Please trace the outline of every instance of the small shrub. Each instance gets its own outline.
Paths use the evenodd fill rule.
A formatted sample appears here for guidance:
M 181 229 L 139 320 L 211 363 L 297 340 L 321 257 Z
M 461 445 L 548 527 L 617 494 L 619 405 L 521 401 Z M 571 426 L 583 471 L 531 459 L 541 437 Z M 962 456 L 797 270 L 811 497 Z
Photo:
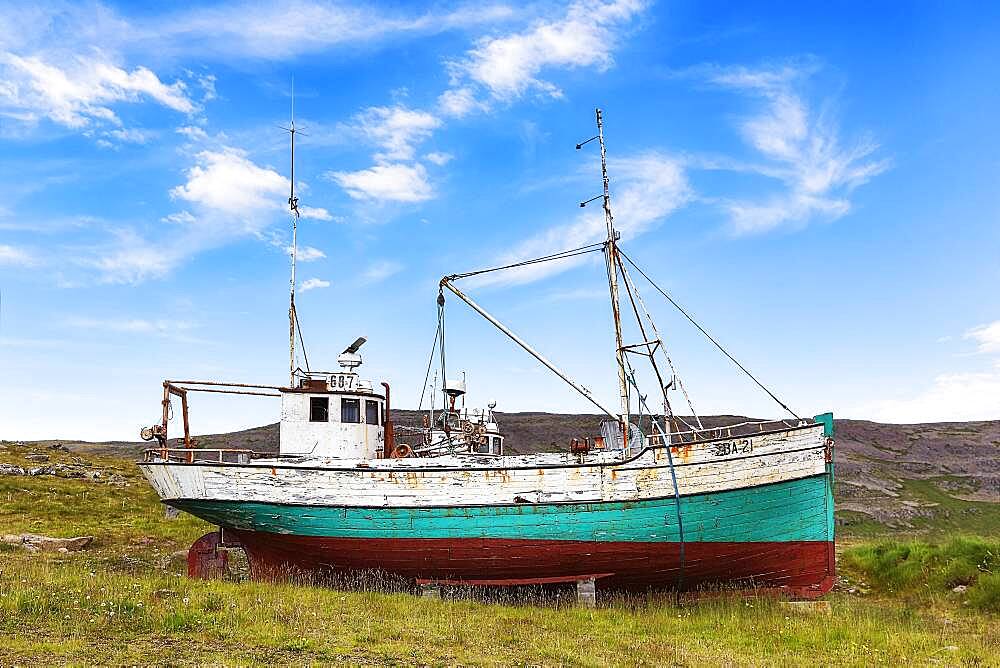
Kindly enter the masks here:
M 1000 573 L 981 574 L 974 586 L 968 590 L 969 599 L 969 604 L 976 609 L 988 612 L 1000 613 Z
M 1000 563 L 1000 545 L 981 539 L 958 537 L 940 546 L 917 541 L 907 542 L 888 541 L 872 545 L 863 545 L 847 550 L 844 555 L 844 563 L 848 568 L 860 571 L 863 578 L 873 587 L 887 592 L 920 595 L 931 593 L 947 593 L 959 585 L 969 587 L 970 598 L 975 590 L 982 601 L 981 608 L 988 610 L 998 594 L 991 587 L 1000 587 L 1000 582 L 997 568 Z

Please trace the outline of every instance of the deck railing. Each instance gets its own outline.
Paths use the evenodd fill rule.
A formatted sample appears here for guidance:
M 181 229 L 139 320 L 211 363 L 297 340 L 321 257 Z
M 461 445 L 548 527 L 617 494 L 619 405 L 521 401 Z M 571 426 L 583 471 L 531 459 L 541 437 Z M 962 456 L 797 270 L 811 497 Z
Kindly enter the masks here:
M 144 450 L 144 462 L 165 461 L 182 463 L 201 462 L 236 463 L 248 463 L 252 459 L 275 456 L 275 453 L 262 453 L 247 449 L 225 448 L 210 449 L 194 448 L 152 448 Z
M 790 429 L 809 425 L 811 421 L 805 420 L 794 421 L 790 420 L 759 420 L 757 421 L 746 421 L 734 424 L 681 431 L 674 431 L 669 434 L 671 445 L 689 443 L 726 438 L 743 437 L 785 429 Z M 645 436 L 646 445 L 651 446 L 664 446 L 664 436 L 657 434 Z

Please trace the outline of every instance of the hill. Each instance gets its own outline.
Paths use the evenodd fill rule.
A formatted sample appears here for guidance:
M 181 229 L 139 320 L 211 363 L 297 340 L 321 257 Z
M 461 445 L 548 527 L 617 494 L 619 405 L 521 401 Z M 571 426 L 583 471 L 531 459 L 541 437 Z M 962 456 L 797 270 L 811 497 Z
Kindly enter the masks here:
M 963 529 L 987 535 L 1000 535 L 1000 421 L 992 421 L 896 425 L 857 420 L 835 420 L 838 522 L 847 532 L 868 535 L 890 530 Z M 497 418 L 507 438 L 507 452 L 513 454 L 567 449 L 571 438 L 595 435 L 601 416 L 595 414 L 497 413 Z M 248 448 L 260 451 L 275 451 L 278 445 L 277 423 L 237 432 L 197 436 L 198 448 Z M 146 444 L 129 442 L 93 443 L 61 440 L 37 442 L 40 447 L 58 444 L 82 453 L 111 454 L 138 458 Z M 395 424 L 418 426 L 423 414 L 411 410 L 393 410 Z M 731 424 L 748 419 L 741 416 L 713 416 L 702 419 L 707 426 Z

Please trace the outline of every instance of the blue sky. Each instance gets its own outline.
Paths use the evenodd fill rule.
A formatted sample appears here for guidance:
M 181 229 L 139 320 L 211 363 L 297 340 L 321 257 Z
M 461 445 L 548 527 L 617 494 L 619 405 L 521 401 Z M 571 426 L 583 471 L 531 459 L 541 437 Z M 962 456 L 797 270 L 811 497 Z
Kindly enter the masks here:
M 600 209 L 576 205 L 601 191 L 596 149 L 573 146 L 594 133 L 593 107 L 605 109 L 613 204 L 625 249 L 766 383 L 802 415 L 832 410 L 840 416 L 902 422 L 1000 418 L 1000 213 L 996 9 L 975 3 L 780 3 L 641 2 L 362 4 L 302 0 L 283 3 L 171 3 L 168 8 L 98 3 L 1 3 L 0 13 L 0 437 L 133 438 L 139 425 L 155 421 L 163 377 L 281 383 L 287 375 L 288 187 L 287 122 L 293 76 L 300 137 L 296 176 L 302 207 L 298 305 L 312 365 L 334 367 L 336 354 L 358 335 L 367 336 L 364 373 L 393 384 L 396 405 L 416 406 L 435 324 L 436 283 L 440 276 L 600 240 Z M 607 403 L 616 396 L 609 308 L 600 261 L 583 260 L 466 283 L 477 299 Z M 448 304 L 448 368 L 467 371 L 472 403 L 496 399 L 501 410 L 589 411 L 588 405 L 453 298 Z M 643 292 L 699 412 L 780 415 L 780 411 L 647 287 Z M 277 405 L 202 396 L 192 406 L 194 429 L 204 432 L 274 421 Z

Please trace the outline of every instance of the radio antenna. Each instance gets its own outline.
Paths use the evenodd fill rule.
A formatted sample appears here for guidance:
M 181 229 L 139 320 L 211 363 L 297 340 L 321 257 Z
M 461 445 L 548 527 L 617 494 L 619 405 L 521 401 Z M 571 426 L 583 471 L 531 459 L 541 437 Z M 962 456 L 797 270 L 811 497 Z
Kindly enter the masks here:
M 290 127 L 284 128 L 290 135 L 290 194 L 288 202 L 292 220 L 292 230 L 289 308 L 289 357 L 290 387 L 294 386 L 296 369 L 295 354 L 295 340 L 298 323 L 295 301 L 297 246 L 297 227 L 300 216 L 298 205 L 298 199 L 295 194 L 295 141 L 296 129 L 294 119 L 294 76 L 291 83 Z M 305 347 L 303 342 L 303 353 L 305 356 Z M 306 364 L 308 372 L 308 362 Z

